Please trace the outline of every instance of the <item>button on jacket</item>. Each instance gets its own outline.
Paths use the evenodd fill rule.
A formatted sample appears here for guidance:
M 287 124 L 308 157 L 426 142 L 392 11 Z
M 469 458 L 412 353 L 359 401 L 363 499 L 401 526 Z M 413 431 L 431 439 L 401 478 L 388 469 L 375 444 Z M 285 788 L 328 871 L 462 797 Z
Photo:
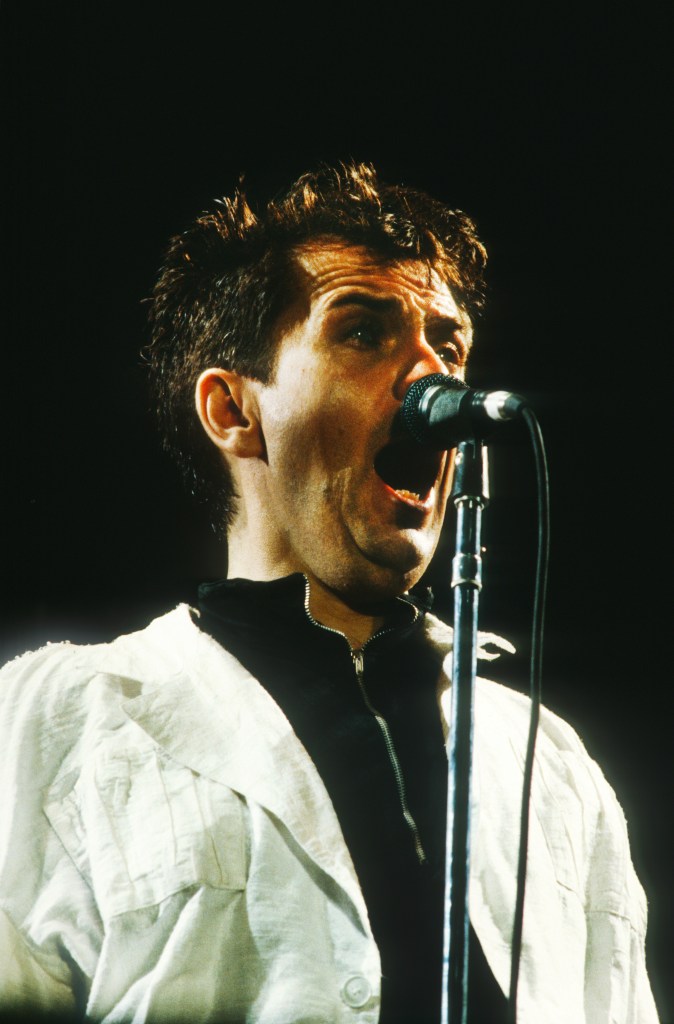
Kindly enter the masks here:
M 0 673 L 0 1005 L 36 1005 L 108 1021 L 244 1021 L 262 1024 L 374 1024 L 379 1017 L 380 963 L 359 884 L 333 808 L 318 773 L 277 704 L 237 660 L 195 625 L 185 605 L 138 632 L 95 647 L 55 643 L 14 660 Z M 518 1020 L 524 1024 L 652 1024 L 658 1020 L 645 967 L 646 902 L 631 862 L 624 816 L 610 786 L 570 726 L 544 708 L 541 716 L 533 788 Z M 480 678 L 476 686 L 470 908 L 472 923 L 499 985 L 507 992 L 515 895 L 522 775 L 529 721 L 529 701 L 517 692 Z M 437 695 L 445 722 L 449 711 L 451 629 L 427 615 L 428 640 L 447 653 Z

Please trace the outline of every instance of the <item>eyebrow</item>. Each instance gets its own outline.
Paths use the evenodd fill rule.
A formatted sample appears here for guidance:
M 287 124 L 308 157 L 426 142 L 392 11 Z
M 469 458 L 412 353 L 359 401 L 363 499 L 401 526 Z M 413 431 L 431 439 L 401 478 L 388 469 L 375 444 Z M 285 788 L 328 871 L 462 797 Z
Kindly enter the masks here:
M 352 292 L 337 299 L 329 305 L 331 310 L 357 305 L 376 313 L 388 313 L 397 311 L 400 307 L 400 300 L 392 297 L 388 298 L 378 297 L 359 292 Z M 450 326 L 455 330 L 464 330 L 467 326 L 465 322 L 455 317 L 431 313 L 427 318 L 427 323 Z
M 399 301 L 394 298 L 389 298 L 377 297 L 358 292 L 353 292 L 335 300 L 330 307 L 332 309 L 337 309 L 349 306 L 356 305 L 362 306 L 374 312 L 393 312 L 399 308 Z

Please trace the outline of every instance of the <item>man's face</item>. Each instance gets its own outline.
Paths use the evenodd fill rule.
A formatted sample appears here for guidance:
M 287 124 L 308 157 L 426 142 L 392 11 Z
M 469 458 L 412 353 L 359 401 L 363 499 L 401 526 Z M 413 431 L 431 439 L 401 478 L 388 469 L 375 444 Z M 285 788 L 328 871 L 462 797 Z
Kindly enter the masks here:
M 421 262 L 385 262 L 364 248 L 333 242 L 306 246 L 297 257 L 303 285 L 281 328 L 274 378 L 259 391 L 260 415 L 267 460 L 262 475 L 265 541 L 274 548 L 279 571 L 303 571 L 356 606 L 401 593 L 415 583 L 427 568 L 439 539 L 450 484 L 452 453 L 426 453 L 412 445 L 391 445 L 393 421 L 411 382 L 435 371 L 463 375 L 471 338 L 470 327 L 447 286 Z

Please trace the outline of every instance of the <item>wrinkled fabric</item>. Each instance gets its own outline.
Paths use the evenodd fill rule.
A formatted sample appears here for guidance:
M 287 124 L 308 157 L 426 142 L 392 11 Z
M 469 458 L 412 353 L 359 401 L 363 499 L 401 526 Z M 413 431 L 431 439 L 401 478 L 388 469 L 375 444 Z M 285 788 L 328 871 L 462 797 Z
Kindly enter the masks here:
M 375 1024 L 379 1015 L 380 963 L 364 901 L 335 813 L 317 771 L 278 706 L 245 668 L 195 625 L 184 605 L 139 632 L 100 646 L 50 645 L 12 661 L 0 672 L 0 963 L 0 1003 L 74 1011 L 95 1021 L 247 1021 L 262 1024 L 340 1024 L 347 1021 Z M 645 965 L 646 900 L 631 861 L 625 820 L 615 795 L 571 727 L 543 708 L 534 774 L 518 1015 L 520 1024 L 648 1024 L 658 1022 Z M 522 775 L 529 721 L 529 701 L 514 691 L 480 678 L 476 685 L 470 903 L 471 920 L 496 980 L 507 993 L 515 893 Z M 438 697 L 445 724 L 448 720 L 452 630 L 428 615 L 428 639 L 446 653 Z

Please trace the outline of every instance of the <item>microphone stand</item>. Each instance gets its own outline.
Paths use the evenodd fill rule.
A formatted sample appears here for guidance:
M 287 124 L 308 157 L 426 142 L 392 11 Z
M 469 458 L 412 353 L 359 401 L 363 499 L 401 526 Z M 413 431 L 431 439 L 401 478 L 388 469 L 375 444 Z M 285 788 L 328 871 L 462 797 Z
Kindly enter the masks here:
M 456 449 L 453 485 L 451 495 L 457 510 L 456 544 L 451 583 L 454 593 L 454 629 L 449 752 L 443 958 L 442 1024 L 467 1024 L 469 916 L 468 893 L 470 873 L 470 816 L 474 696 L 477 658 L 477 628 L 479 595 L 481 587 L 481 514 L 489 499 L 487 451 L 482 441 L 471 439 L 459 442 Z

